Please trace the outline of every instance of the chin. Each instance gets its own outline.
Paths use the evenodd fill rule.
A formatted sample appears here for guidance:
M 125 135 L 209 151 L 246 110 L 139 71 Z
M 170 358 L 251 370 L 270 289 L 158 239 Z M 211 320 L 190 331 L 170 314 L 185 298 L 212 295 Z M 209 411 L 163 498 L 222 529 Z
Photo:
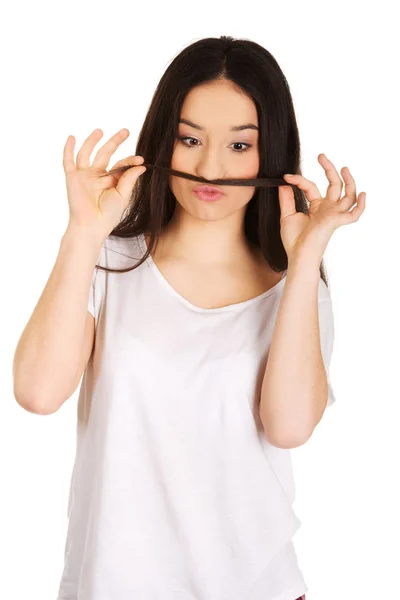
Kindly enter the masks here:
M 175 211 L 175 216 L 181 217 L 187 214 L 192 218 L 201 221 L 208 221 L 210 222 L 228 218 L 235 214 L 237 214 L 243 220 L 246 210 L 246 204 L 233 207 L 228 204 L 221 204 L 220 202 L 216 202 L 217 206 L 212 203 L 208 203 L 199 201 L 200 206 L 196 204 L 191 203 L 187 205 L 183 206 L 177 201 L 177 205 Z

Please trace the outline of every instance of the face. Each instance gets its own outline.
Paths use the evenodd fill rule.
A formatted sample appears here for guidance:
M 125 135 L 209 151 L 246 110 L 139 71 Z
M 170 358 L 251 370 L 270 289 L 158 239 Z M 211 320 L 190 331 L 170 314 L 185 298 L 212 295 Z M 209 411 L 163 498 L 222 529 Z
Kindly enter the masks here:
M 181 112 L 180 119 L 191 121 L 193 125 L 180 122 L 171 160 L 171 168 L 209 179 L 240 179 L 257 178 L 259 169 L 258 130 L 250 128 L 232 132 L 232 127 L 251 124 L 258 126 L 258 117 L 254 102 L 247 96 L 235 89 L 232 83 L 227 81 L 217 81 L 192 89 L 186 97 Z M 225 194 L 217 200 L 210 203 L 200 199 L 192 190 L 200 183 L 179 177 L 170 176 L 169 185 L 177 201 L 175 217 L 188 213 L 195 218 L 205 220 L 217 220 L 235 214 L 243 220 L 247 204 L 253 196 L 256 188 L 249 186 L 218 186 Z

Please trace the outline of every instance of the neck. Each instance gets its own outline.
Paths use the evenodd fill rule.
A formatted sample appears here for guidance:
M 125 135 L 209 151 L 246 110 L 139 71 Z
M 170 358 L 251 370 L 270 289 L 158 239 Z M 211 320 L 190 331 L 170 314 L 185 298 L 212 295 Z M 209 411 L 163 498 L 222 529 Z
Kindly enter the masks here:
M 231 265 L 246 261 L 259 260 L 259 252 L 257 248 L 252 248 L 246 238 L 242 224 L 234 228 L 227 218 L 225 221 L 206 221 L 194 220 L 190 223 L 178 224 L 172 220 L 161 234 L 157 248 L 157 252 L 171 258 L 181 259 L 196 264 L 215 266 L 220 265 Z

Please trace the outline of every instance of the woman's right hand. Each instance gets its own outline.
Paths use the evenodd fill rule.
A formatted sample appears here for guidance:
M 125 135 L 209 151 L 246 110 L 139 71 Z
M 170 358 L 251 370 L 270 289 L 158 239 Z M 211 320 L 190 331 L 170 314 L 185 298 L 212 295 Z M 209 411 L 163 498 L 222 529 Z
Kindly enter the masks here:
M 64 147 L 63 165 L 66 178 L 66 182 L 70 215 L 68 227 L 80 226 L 86 228 L 105 239 L 121 220 L 122 215 L 130 201 L 133 187 L 137 179 L 146 169 L 142 164 L 144 160 L 142 156 L 130 156 L 117 162 L 112 169 L 129 165 L 133 167 L 123 172 L 107 176 L 107 167 L 111 157 L 120 145 L 129 135 L 129 131 L 124 128 L 110 138 L 98 151 L 91 166 L 89 161 L 94 148 L 104 133 L 99 129 L 95 129 L 84 142 L 77 154 L 75 165 L 74 158 L 75 137 L 69 136 Z

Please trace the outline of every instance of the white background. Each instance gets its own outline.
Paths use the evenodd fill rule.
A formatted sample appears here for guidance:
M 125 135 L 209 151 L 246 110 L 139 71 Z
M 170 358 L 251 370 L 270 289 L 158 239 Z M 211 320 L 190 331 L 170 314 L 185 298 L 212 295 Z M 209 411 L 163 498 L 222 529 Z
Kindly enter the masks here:
M 316 157 L 323 151 L 339 170 L 348 165 L 357 183 L 357 192 L 367 191 L 366 210 L 358 222 L 337 229 L 329 243 L 325 256 L 335 315 L 335 339 L 330 375 L 337 401 L 329 408 L 307 444 L 292 451 L 297 489 L 295 511 L 303 523 L 294 540 L 300 565 L 309 588 L 307 600 L 400 599 L 399 566 L 400 453 L 399 448 L 399 302 L 398 289 L 399 235 L 399 63 L 398 28 L 394 15 L 395 3 L 338 2 L 334 3 L 302 2 L 189 3 L 185 2 L 46 2 L 9 3 L 2 16 L 1 54 L 3 90 L 1 96 L 1 251 L 2 263 L 0 451 L 1 502 L 0 511 L 0 597 L 9 600 L 55 600 L 61 575 L 67 523 L 67 500 L 75 449 L 77 391 L 54 415 L 42 416 L 25 412 L 13 397 L 12 364 L 15 347 L 53 268 L 69 215 L 62 161 L 63 148 L 68 135 L 76 136 L 75 152 L 97 126 L 105 133 L 96 149 L 123 126 L 131 132 L 110 162 L 135 153 L 135 142 L 157 83 L 172 59 L 187 45 L 203 37 L 227 35 L 255 40 L 275 56 L 290 83 L 301 136 L 303 174 L 325 191 L 328 183 Z

